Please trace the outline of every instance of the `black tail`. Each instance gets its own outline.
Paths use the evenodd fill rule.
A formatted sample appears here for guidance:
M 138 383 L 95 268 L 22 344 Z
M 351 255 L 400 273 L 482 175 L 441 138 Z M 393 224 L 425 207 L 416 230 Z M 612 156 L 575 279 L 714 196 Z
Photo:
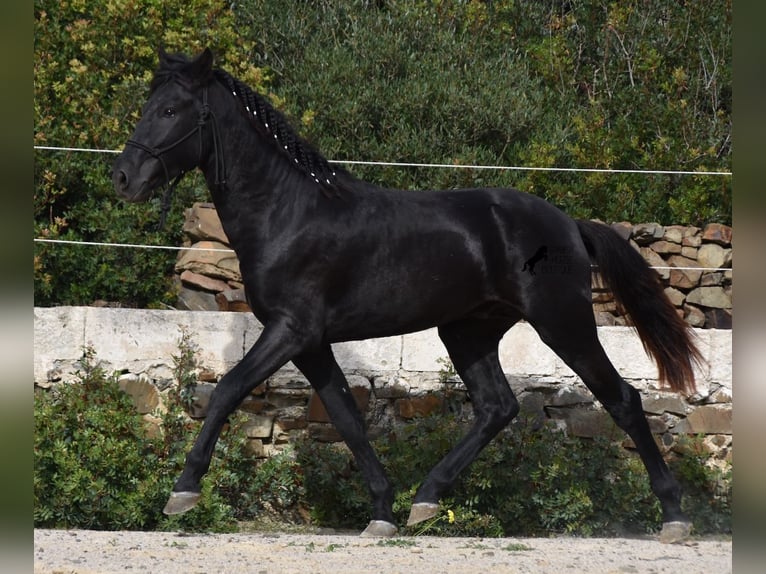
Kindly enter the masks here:
M 690 327 L 678 314 L 665 294 L 658 275 L 649 266 L 642 256 L 613 230 L 604 224 L 577 219 L 578 227 L 588 252 L 597 265 L 599 274 L 614 295 L 620 312 L 626 315 L 636 329 L 646 351 L 657 364 L 660 381 L 666 383 L 675 391 L 691 394 L 696 390 L 693 363 L 703 363 L 702 355 L 693 341 L 694 334 Z

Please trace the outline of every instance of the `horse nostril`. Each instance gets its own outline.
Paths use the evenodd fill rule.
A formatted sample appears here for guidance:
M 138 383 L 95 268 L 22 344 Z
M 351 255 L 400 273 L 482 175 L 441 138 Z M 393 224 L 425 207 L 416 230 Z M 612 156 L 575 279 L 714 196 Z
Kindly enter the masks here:
M 116 186 L 123 190 L 128 187 L 129 179 L 126 173 L 122 170 L 116 170 L 113 175 L 113 181 Z

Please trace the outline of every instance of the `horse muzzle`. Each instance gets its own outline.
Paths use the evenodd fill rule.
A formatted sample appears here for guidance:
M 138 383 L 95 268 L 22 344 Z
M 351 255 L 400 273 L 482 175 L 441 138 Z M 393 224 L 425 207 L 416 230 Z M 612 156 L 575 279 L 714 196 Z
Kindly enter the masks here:
M 113 167 L 112 176 L 112 181 L 116 194 L 123 199 L 129 202 L 142 202 L 147 200 L 151 197 L 153 189 L 160 184 L 159 180 L 154 181 L 142 175 L 140 171 L 133 172 L 118 158 Z

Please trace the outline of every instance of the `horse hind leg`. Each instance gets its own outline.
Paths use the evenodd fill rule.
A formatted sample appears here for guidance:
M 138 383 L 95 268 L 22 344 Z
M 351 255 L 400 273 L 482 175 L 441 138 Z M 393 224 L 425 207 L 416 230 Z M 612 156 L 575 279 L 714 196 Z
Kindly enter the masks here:
M 446 347 L 455 368 L 466 386 L 474 408 L 475 418 L 473 426 L 465 437 L 432 469 L 416 493 L 407 524 L 411 526 L 435 516 L 439 510 L 439 500 L 454 484 L 459 474 L 474 461 L 480 452 L 519 412 L 519 405 L 502 371 L 498 356 L 498 342 L 514 321 L 504 320 L 497 321 L 467 319 L 439 327 L 439 335 Z
M 609 360 L 598 339 L 595 322 L 589 301 L 571 302 L 565 305 L 561 298 L 553 309 L 548 308 L 543 318 L 529 319 L 541 338 L 583 381 L 621 429 L 633 440 L 637 451 L 648 473 L 652 490 L 660 501 L 663 515 L 663 529 L 659 539 L 664 542 L 678 542 L 690 533 L 690 521 L 681 508 L 681 488 L 664 461 L 649 427 L 638 391 L 621 377 Z

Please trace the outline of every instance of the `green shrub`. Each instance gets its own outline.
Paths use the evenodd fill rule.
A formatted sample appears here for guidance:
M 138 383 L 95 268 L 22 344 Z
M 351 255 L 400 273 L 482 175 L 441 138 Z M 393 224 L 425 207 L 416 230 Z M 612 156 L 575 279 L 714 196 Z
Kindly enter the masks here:
M 235 531 L 239 522 L 263 518 L 282 523 L 303 523 L 308 515 L 312 523 L 337 528 L 362 529 L 369 521 L 370 500 L 368 490 L 346 446 L 303 440 L 258 465 L 249 450 L 243 415 L 233 415 L 217 443 L 211 466 L 202 483 L 203 495 L 197 507 L 183 515 L 167 517 L 160 513 L 201 424 L 187 417 L 197 366 L 192 338 L 183 333 L 174 361 L 177 384 L 169 393 L 160 436 L 151 439 L 129 396 L 120 391 L 115 377 L 106 375 L 90 348 L 85 350 L 77 382 L 34 392 L 34 524 L 38 527 L 113 529 Z M 443 510 L 438 516 L 403 532 L 447 536 L 524 536 L 563 533 L 579 535 L 610 535 L 654 531 L 661 526 L 660 510 L 640 461 L 609 440 L 572 438 L 549 426 L 538 427 L 521 421 L 502 432 L 466 471 L 441 503 Z M 430 470 L 468 430 L 468 424 L 451 415 L 422 418 L 396 428 L 373 444 L 395 488 L 394 514 L 398 525 L 406 522 L 416 489 Z M 699 534 L 731 532 L 731 470 L 721 471 L 709 466 L 700 441 L 691 437 L 682 452 L 670 458 L 670 464 L 685 490 L 684 506 Z
M 92 351 L 85 351 L 78 382 L 61 386 L 49 391 L 36 391 L 34 403 L 34 522 L 36 526 L 51 527 L 110 529 L 150 529 L 157 526 L 164 497 L 172 485 L 169 475 L 163 472 L 158 443 L 146 437 L 142 424 L 128 395 L 120 391 L 115 379 L 107 376 L 95 362 Z
M 582 439 L 570 437 L 547 425 L 535 430 L 532 425 L 518 424 L 500 434 L 463 474 L 452 492 L 441 502 L 443 510 L 436 518 L 405 530 L 410 534 L 423 533 L 452 536 L 524 536 L 563 533 L 578 535 L 613 535 L 656 531 L 662 524 L 659 504 L 649 488 L 648 478 L 640 461 L 614 443 L 604 439 Z M 296 447 L 298 460 L 305 473 L 304 486 L 314 519 L 321 524 L 337 527 L 363 528 L 369 518 L 369 504 L 366 489 L 347 449 L 305 441 Z M 394 506 L 395 518 L 400 525 L 405 523 L 417 488 L 428 472 L 469 428 L 451 416 L 421 418 L 398 429 L 374 444 L 397 493 Z M 701 456 L 679 456 L 673 462 L 686 493 L 685 508 L 693 519 L 696 533 L 731 532 L 731 484 L 727 477 L 710 470 Z
M 162 421 L 162 435 L 151 439 L 129 396 L 120 390 L 115 377 L 107 375 L 96 360 L 92 349 L 85 349 L 77 381 L 47 390 L 37 390 L 34 399 L 34 524 L 39 527 L 67 528 L 218 531 L 235 531 L 238 521 L 254 518 L 263 512 L 285 511 L 299 499 L 301 474 L 287 453 L 259 466 L 247 447 L 248 440 L 243 429 L 244 417 L 233 416 L 218 442 L 210 469 L 202 483 L 203 496 L 197 507 L 183 515 L 166 517 L 161 512 L 175 480 L 182 470 L 185 456 L 200 428 L 200 423 L 189 418 L 183 409 L 189 390 L 180 385 L 172 391 Z M 176 376 L 187 385 L 192 381 L 188 370 L 197 367 L 190 353 L 190 340 L 182 336 L 180 353 L 176 358 Z

